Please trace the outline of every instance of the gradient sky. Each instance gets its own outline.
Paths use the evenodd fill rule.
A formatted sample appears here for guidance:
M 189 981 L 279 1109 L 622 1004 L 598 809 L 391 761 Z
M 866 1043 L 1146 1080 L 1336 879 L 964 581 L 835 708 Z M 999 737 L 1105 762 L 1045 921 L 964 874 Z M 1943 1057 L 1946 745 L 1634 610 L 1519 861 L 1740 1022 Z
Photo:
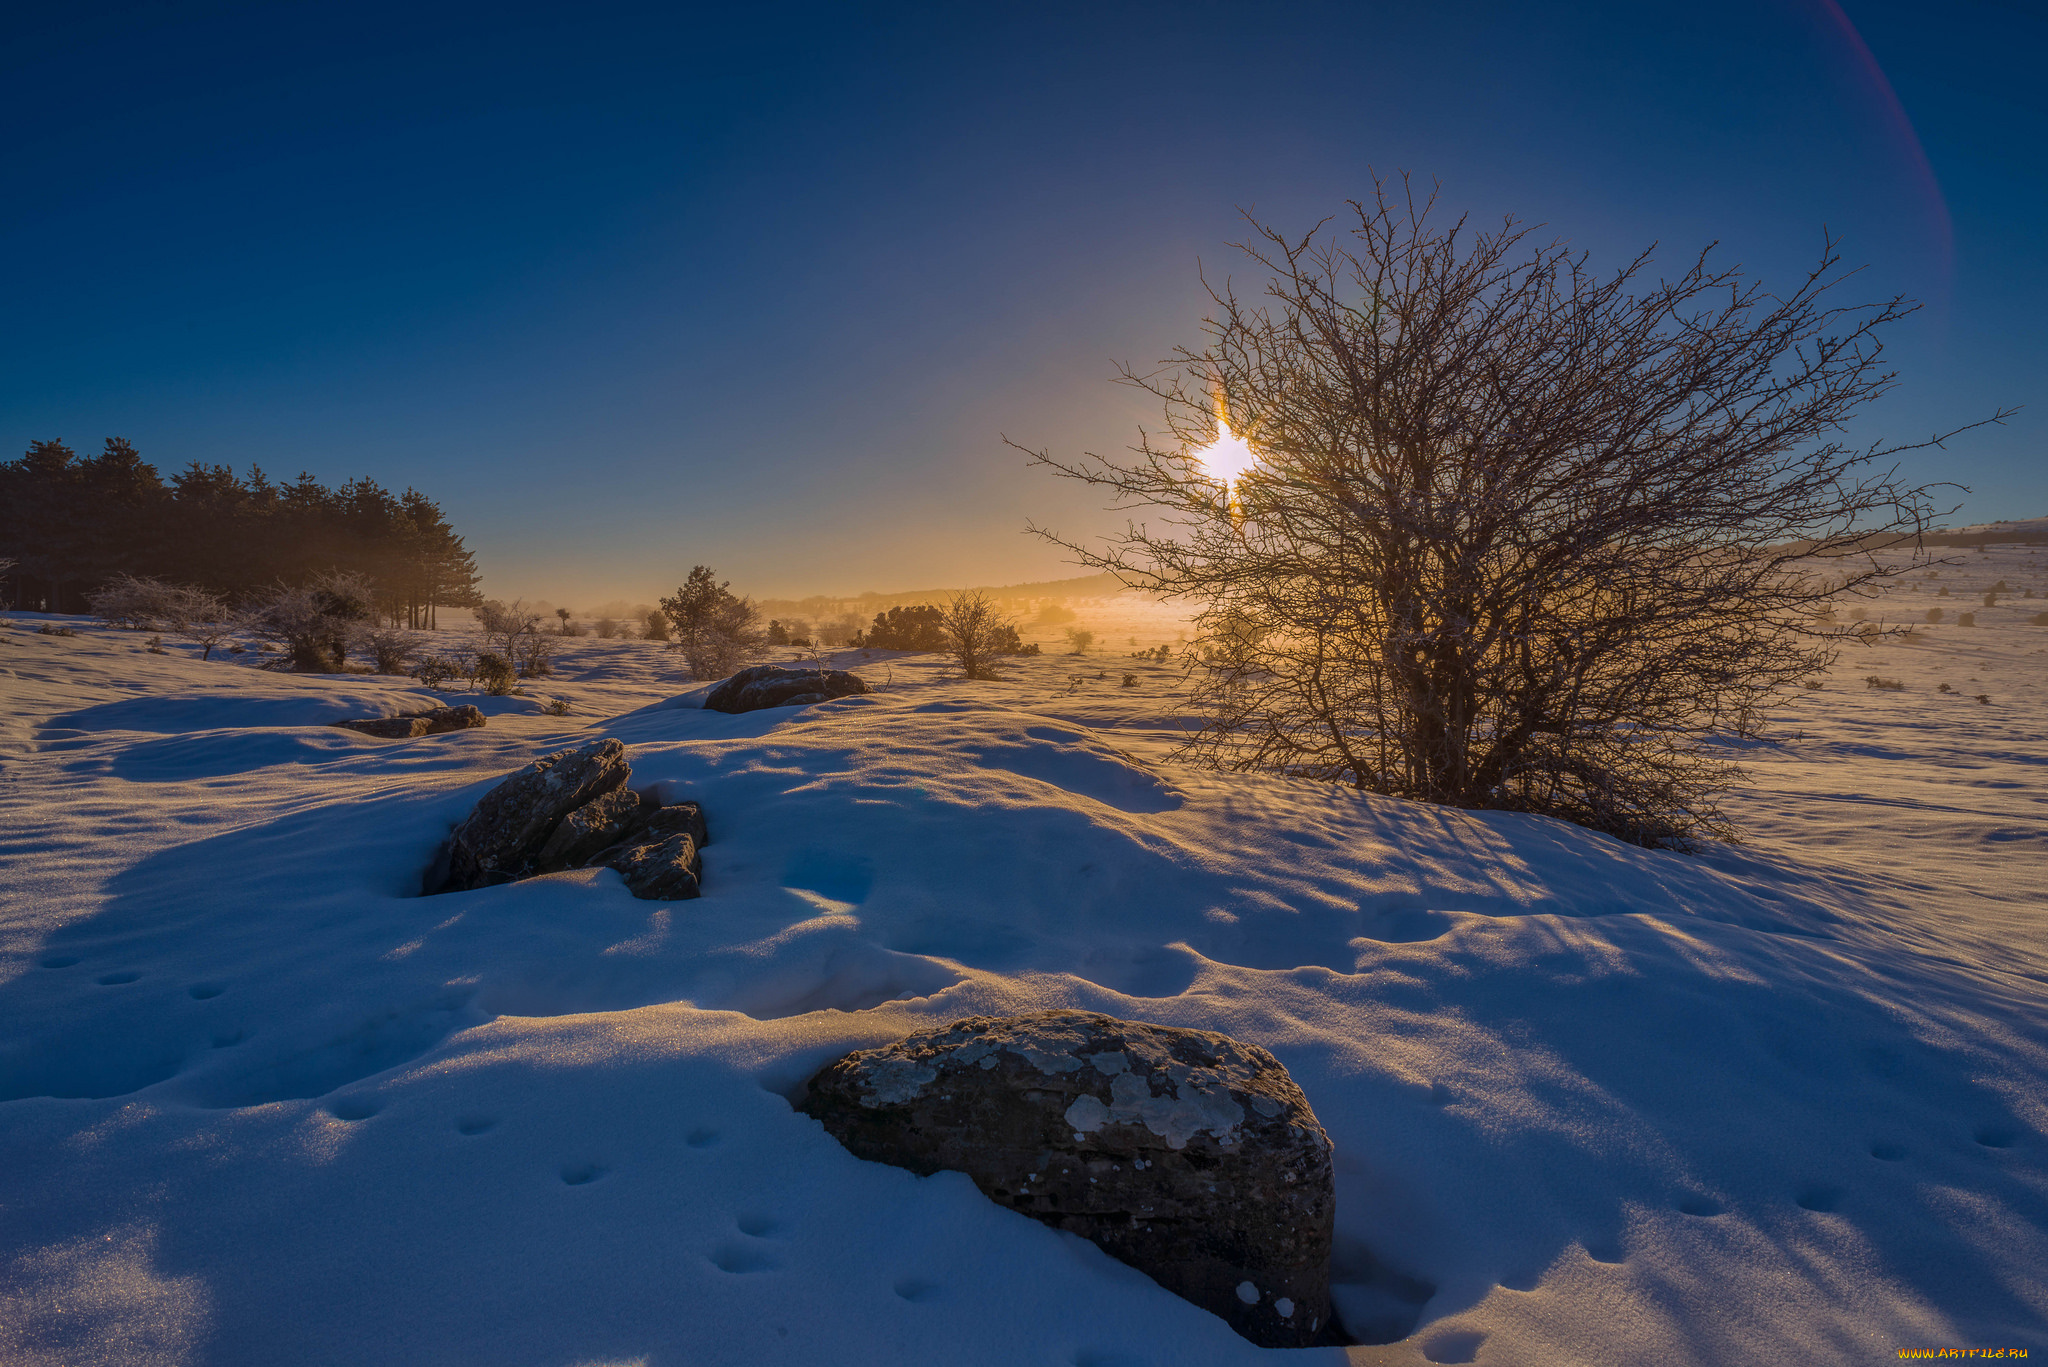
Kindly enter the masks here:
M 1871 296 L 1903 291 L 1929 306 L 1891 336 L 1902 384 L 1852 436 L 1916 438 L 2022 404 L 2011 423 L 1907 460 L 1911 474 L 1970 485 L 1956 522 L 2048 514 L 2042 317 L 2048 313 L 2048 24 L 2038 3 L 1754 0 L 1636 3 L 538 6 L 53 5 L 0 26 L 1 459 L 52 436 L 84 451 L 120 434 L 167 472 L 193 459 L 422 488 L 478 550 L 488 592 L 574 603 L 663 592 L 701 560 L 756 595 L 1023 581 L 1078 572 L 1020 529 L 1028 517 L 1070 532 L 1111 525 L 1083 492 L 1028 468 L 998 434 L 1065 452 L 1122 448 L 1157 412 L 1108 380 L 1112 360 L 1150 361 L 1199 336 L 1197 265 L 1230 270 L 1239 206 L 1299 228 L 1365 191 L 1368 166 L 1436 179 L 1448 207 L 1538 221 L 1608 265 L 1656 240 L 1672 270 L 1709 241 L 1769 282 L 1793 282 L 1834 230 Z

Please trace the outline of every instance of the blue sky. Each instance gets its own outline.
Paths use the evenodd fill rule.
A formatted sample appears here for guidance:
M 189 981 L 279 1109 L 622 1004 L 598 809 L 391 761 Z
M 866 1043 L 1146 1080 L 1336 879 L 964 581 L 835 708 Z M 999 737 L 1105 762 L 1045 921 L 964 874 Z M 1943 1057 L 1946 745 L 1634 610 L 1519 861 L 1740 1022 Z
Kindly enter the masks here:
M 1073 532 L 1110 525 L 1083 492 L 1029 470 L 999 435 L 1062 451 L 1119 449 L 1157 414 L 1108 380 L 1115 360 L 1149 361 L 1198 336 L 1197 264 L 1229 270 L 1239 207 L 1300 227 L 1364 191 L 1369 166 L 1440 181 L 1447 207 L 1538 221 L 1608 265 L 1656 240 L 1673 269 L 1708 241 L 1768 282 L 1793 281 L 1833 230 L 1872 296 L 1903 291 L 1928 305 L 1891 338 L 1902 385 L 1852 435 L 1916 438 L 2022 404 L 2011 423 L 1907 460 L 1910 474 L 1970 485 L 1957 521 L 2048 514 L 2043 448 L 2048 199 L 2047 26 L 2037 5 L 1733 0 L 1722 4 L 1248 4 L 956 6 L 54 6 L 0 28 L 1 452 L 54 436 L 84 450 L 123 435 L 167 471 L 194 459 L 416 486 L 439 499 L 480 556 L 488 591 L 575 602 L 664 591 L 701 560 L 756 595 L 1026 580 L 1074 572 L 1021 528 L 1028 518 Z

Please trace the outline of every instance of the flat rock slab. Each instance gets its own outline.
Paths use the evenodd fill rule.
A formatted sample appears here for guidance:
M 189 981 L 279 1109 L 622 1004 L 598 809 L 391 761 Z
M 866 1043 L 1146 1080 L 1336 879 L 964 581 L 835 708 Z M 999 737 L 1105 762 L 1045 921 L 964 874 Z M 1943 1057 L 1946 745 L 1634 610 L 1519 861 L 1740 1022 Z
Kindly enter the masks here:
M 423 718 L 408 716 L 401 717 L 353 719 L 334 722 L 329 725 L 380 739 L 408 739 L 429 734 L 430 723 Z
M 471 704 L 457 707 L 431 709 L 418 712 L 404 713 L 388 718 L 353 719 L 333 722 L 333 726 L 384 739 L 406 739 L 484 726 L 487 720 L 479 709 Z
M 735 714 L 772 707 L 803 705 L 871 691 L 865 681 L 850 672 L 819 669 L 793 669 L 769 664 L 741 670 L 721 683 L 706 696 L 703 705 L 706 709 Z
M 486 726 L 486 718 L 478 707 L 468 704 L 458 706 L 431 709 L 398 715 L 424 720 L 429 724 L 425 734 L 440 734 L 460 730 Z
M 974 1017 L 885 1047 L 851 1054 L 818 1073 L 802 1106 L 857 1156 L 919 1172 L 961 1171 L 996 1202 L 1088 1239 L 1174 1292 L 1222 1317 L 1247 1339 L 1270 1348 L 1334 1343 L 1327 1285 L 1335 1213 L 1330 1143 L 1301 1091 L 1270 1053 L 1219 1034 L 1123 1021 L 1084 1011 L 1053 1011 L 1015 1017 Z

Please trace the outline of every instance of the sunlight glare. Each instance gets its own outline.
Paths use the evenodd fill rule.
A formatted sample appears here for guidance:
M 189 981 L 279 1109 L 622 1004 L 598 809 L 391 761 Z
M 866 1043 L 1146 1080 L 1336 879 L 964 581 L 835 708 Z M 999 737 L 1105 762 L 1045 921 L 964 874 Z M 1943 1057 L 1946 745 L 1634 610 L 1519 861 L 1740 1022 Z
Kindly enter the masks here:
M 1245 440 L 1232 432 L 1227 423 L 1219 421 L 1217 438 L 1207 446 L 1192 453 L 1212 477 L 1227 487 L 1233 484 L 1256 464 L 1257 459 Z

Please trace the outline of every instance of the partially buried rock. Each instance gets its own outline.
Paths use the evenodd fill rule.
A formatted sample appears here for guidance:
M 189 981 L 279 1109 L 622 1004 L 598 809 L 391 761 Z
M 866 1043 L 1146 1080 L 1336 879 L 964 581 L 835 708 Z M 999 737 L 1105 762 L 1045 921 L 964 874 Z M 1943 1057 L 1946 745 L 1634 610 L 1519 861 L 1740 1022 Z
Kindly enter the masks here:
M 607 865 L 618 871 L 634 897 L 650 900 L 677 901 L 701 897 L 701 859 L 695 839 L 685 831 L 650 843 L 635 845 L 613 852 L 606 860 Z
M 335 722 L 330 725 L 382 739 L 406 739 L 483 726 L 486 720 L 481 711 L 473 704 L 401 714 L 388 718 L 353 719 Z
M 814 1077 L 802 1107 L 858 1156 L 918 1171 L 961 1170 L 998 1203 L 1088 1239 L 1179 1295 L 1219 1315 L 1252 1342 L 1272 1348 L 1332 1343 L 1328 1283 L 1334 1216 L 1331 1146 L 1302 1093 L 1270 1053 L 1214 1033 L 1133 1023 L 1075 1010 L 1012 1017 L 977 1017 L 839 1060 Z
M 734 714 L 773 707 L 803 705 L 871 691 L 864 681 L 850 672 L 820 669 L 794 669 L 771 665 L 761 665 L 738 671 L 705 696 L 704 708 Z
M 429 734 L 430 723 L 423 718 L 408 716 L 386 718 L 353 719 L 334 722 L 333 726 L 381 739 L 407 739 Z
M 624 787 L 631 773 L 621 741 L 609 739 L 576 749 L 563 750 L 538 759 L 488 792 L 453 834 L 448 851 L 448 874 L 442 890 L 465 889 L 508 881 L 531 873 L 536 856 L 565 817 L 597 798 Z
M 593 856 L 622 839 L 638 824 L 642 814 L 642 798 L 628 788 L 619 787 L 581 806 L 564 817 L 544 843 L 534 861 L 537 872 L 552 872 L 582 865 Z
M 486 718 L 479 708 L 469 703 L 459 706 L 430 709 L 410 714 L 400 714 L 423 720 L 428 723 L 427 735 L 441 734 L 458 730 L 482 727 L 486 724 Z

